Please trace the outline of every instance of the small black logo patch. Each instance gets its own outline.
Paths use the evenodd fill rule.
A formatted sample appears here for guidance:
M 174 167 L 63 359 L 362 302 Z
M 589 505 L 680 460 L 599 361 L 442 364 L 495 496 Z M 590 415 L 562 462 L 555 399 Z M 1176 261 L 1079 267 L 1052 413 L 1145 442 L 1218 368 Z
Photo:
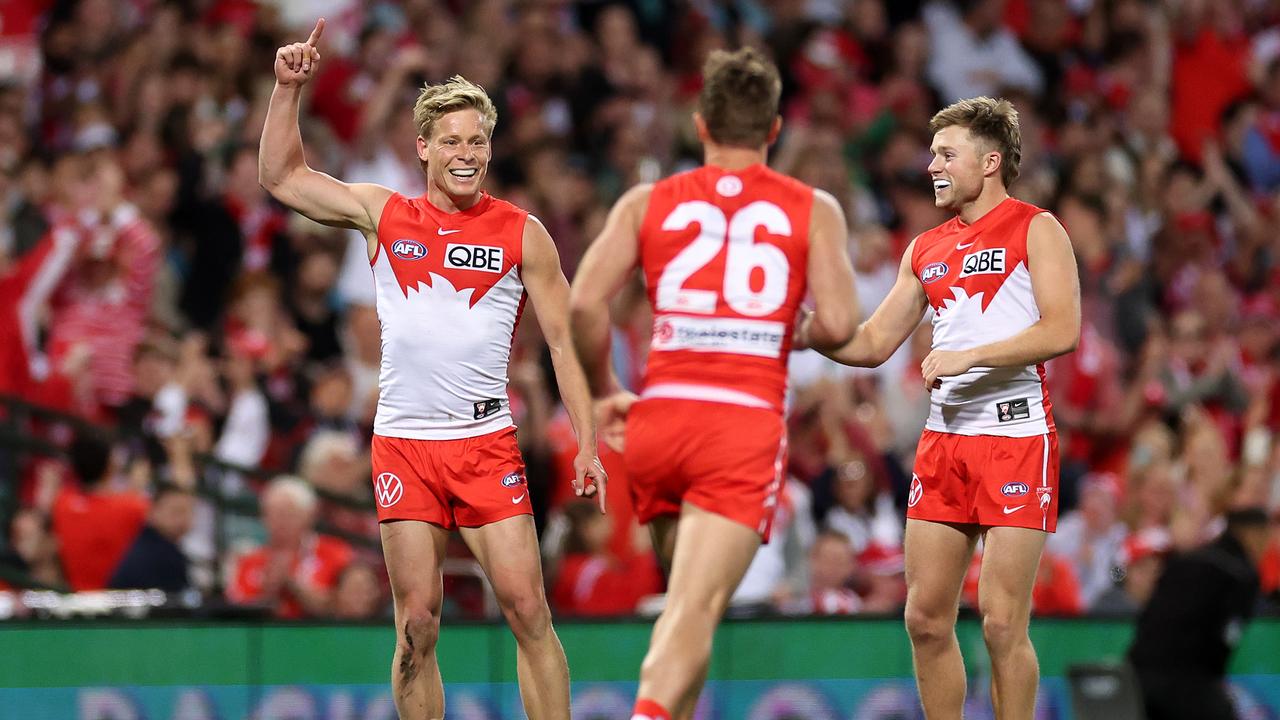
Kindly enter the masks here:
M 488 400 L 477 401 L 473 403 L 474 415 L 474 419 L 478 420 L 484 418 L 497 412 L 501 409 L 501 401 L 498 399 L 486 399 Z
M 1020 419 L 1026 419 L 1030 416 L 1028 399 L 1021 399 L 1001 401 L 996 403 L 998 421 L 1002 423 Z

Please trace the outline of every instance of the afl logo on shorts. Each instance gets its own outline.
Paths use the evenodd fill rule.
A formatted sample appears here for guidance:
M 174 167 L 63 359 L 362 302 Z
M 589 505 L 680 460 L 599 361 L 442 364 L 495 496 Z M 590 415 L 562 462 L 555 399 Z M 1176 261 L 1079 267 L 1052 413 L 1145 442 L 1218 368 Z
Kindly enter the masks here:
M 908 496 L 908 507 L 913 507 L 918 504 L 923 494 L 923 487 L 922 482 L 917 475 L 913 473 Z
M 944 262 L 934 262 L 924 267 L 920 275 L 922 284 L 928 284 L 944 277 L 949 271 L 949 266 Z
M 394 255 L 400 259 L 413 261 L 425 258 L 427 254 L 427 249 L 422 243 L 411 239 L 403 238 L 395 241 L 392 245 L 391 250 Z
M 395 474 L 388 472 L 383 472 L 376 477 L 374 490 L 377 501 L 381 507 L 388 508 L 394 505 L 402 498 L 404 490 L 402 482 Z
M 1003 485 L 1000 492 L 1007 497 L 1017 497 L 1025 495 L 1029 492 L 1029 488 L 1025 483 L 1017 482 L 1010 482 Z
M 501 483 L 504 487 L 514 487 L 524 483 L 524 479 L 519 472 L 512 472 L 502 478 Z

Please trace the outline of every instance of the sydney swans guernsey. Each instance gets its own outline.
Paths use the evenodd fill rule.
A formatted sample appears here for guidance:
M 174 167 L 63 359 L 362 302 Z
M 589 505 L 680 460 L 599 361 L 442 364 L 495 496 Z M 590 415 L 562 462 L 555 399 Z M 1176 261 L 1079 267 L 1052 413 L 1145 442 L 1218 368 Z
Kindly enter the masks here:
M 395 193 L 387 202 L 378 227 L 376 252 L 372 261 L 381 331 L 382 351 L 375 433 L 380 436 L 430 440 L 450 440 L 490 433 L 513 425 L 507 398 L 507 371 L 513 334 L 526 298 L 520 273 L 523 234 L 528 212 L 485 194 L 477 204 L 464 211 L 449 214 L 433 206 L 424 195 L 413 199 Z
M 922 284 L 933 311 L 933 348 L 950 351 L 963 350 L 1003 340 L 1027 329 L 1040 319 L 1027 262 L 1027 237 L 1030 221 L 1044 210 L 1010 197 L 969 226 L 957 217 L 920 235 L 913 250 L 912 269 Z M 1042 363 L 1028 366 L 992 368 L 976 367 L 958 376 L 943 378 L 931 395 L 931 410 L 926 429 L 955 434 L 1030 437 L 1055 430 Z
M 640 258 L 654 315 L 653 334 L 642 396 L 704 400 L 781 410 L 786 388 L 786 366 L 795 316 L 806 289 L 809 224 L 814 192 L 806 185 L 759 164 L 732 173 L 711 165 L 673 176 L 654 185 L 640 232 Z

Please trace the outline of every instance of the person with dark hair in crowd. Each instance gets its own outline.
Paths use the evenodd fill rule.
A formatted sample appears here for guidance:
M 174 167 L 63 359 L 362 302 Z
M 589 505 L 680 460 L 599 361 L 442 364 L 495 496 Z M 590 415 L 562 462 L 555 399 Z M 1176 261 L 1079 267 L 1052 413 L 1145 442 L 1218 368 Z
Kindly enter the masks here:
M 1193 551 L 1171 557 L 1144 612 L 1139 617 L 1136 636 L 1128 654 L 1141 685 L 1149 720 L 1213 720 L 1237 718 L 1224 682 L 1227 663 L 1257 605 L 1260 596 L 1258 566 L 1268 542 L 1268 517 L 1262 508 L 1247 508 L 1228 513 L 1226 530 L 1212 542 Z
M 97 434 L 81 433 L 72 443 L 69 451 L 71 465 L 80 487 L 73 489 L 62 486 L 53 503 L 51 514 L 54 533 L 59 542 L 59 552 L 67 582 L 74 591 L 105 589 L 112 572 L 128 550 L 147 518 L 149 503 L 139 487 L 122 492 L 113 488 L 112 479 L 117 474 L 111 445 L 107 439 Z
M 156 588 L 171 592 L 183 590 L 190 586 L 188 570 L 189 561 L 180 546 L 180 540 L 191 530 L 194 520 L 195 498 L 190 490 L 171 484 L 161 484 L 154 495 L 147 522 L 111 576 L 109 587 L 121 589 L 142 588 Z

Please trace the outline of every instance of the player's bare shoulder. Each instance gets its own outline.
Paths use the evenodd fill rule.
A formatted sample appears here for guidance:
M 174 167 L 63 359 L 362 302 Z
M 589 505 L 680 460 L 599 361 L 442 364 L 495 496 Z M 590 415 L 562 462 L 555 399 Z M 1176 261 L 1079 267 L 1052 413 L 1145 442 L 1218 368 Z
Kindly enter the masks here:
M 618 200 L 614 207 L 614 211 L 621 214 L 626 218 L 634 221 L 634 227 L 639 227 L 648 207 L 649 201 L 654 189 L 654 183 L 640 183 L 627 190 Z

